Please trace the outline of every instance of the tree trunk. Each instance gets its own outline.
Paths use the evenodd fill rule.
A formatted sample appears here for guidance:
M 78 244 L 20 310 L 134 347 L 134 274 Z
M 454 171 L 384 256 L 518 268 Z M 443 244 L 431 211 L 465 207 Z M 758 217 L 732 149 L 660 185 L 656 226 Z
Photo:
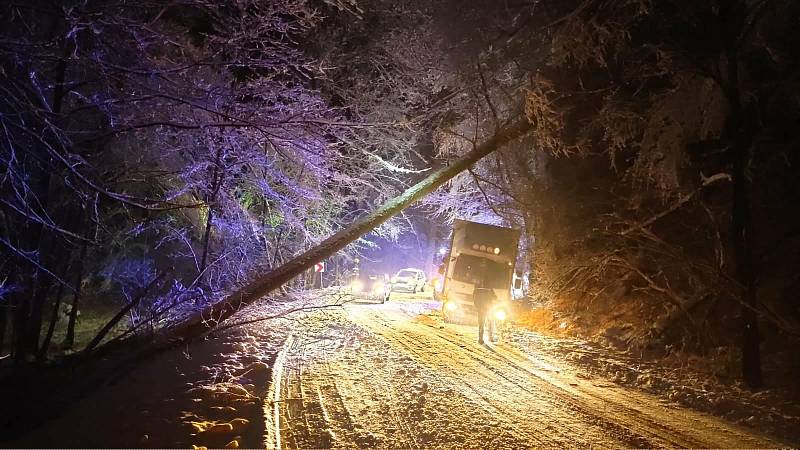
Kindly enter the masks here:
M 70 349 L 74 346 L 75 329 L 81 293 L 84 264 L 84 260 L 86 257 L 88 245 L 89 244 L 83 241 L 79 258 L 77 262 L 77 276 L 75 286 L 75 290 L 72 303 L 66 332 L 64 340 L 61 347 L 65 349 Z
M 53 282 L 49 274 L 40 272 L 37 281 L 37 288 L 35 289 L 26 330 L 26 354 L 33 356 L 38 354 L 41 330 L 43 321 L 45 302 L 52 286 Z
M 38 351 L 44 302 L 52 284 L 51 275 L 36 267 L 34 277 L 28 283 L 28 288 L 18 298 L 18 316 L 14 326 L 22 326 L 16 330 L 16 337 L 17 341 L 15 358 L 20 361 L 24 361 L 30 355 L 36 355 Z M 30 243 L 37 249 L 41 264 L 46 267 L 46 263 L 52 260 L 53 245 L 50 233 L 46 232 L 41 224 L 34 224 L 32 227 Z M 52 104 L 52 113 L 57 116 L 61 111 L 64 95 L 64 85 L 67 63 L 67 59 L 64 55 L 59 60 L 56 66 L 56 73 Z M 55 187 L 54 178 L 46 166 L 42 170 L 38 184 L 40 207 L 46 212 L 49 208 Z
M 12 294 L 7 297 L 5 302 L 0 303 L 0 359 L 5 355 L 6 344 L 9 344 L 9 354 L 12 353 L 11 348 L 13 345 L 13 338 L 11 335 L 7 341 L 6 338 L 6 334 L 12 332 L 12 327 L 8 327 L 10 319 L 13 317 L 14 303 L 13 304 L 14 295 Z M 17 268 L 13 265 L 7 273 L 6 279 L 9 284 L 15 283 Z
M 198 283 L 202 284 L 207 263 L 207 259 L 209 251 L 210 234 L 211 232 L 214 208 L 213 206 L 221 186 L 221 178 L 222 176 L 220 168 L 222 152 L 222 147 L 218 147 L 216 155 L 214 169 L 212 173 L 212 182 L 210 186 L 209 192 L 206 197 L 206 203 L 208 206 L 208 214 L 202 244 L 203 248 L 202 253 L 201 262 L 199 270 L 199 278 Z
M 742 372 L 745 383 L 752 388 L 760 388 L 762 383 L 760 348 L 760 335 L 756 311 L 757 299 L 752 262 L 752 228 L 745 176 L 746 152 L 739 149 L 735 157 L 733 175 L 733 197 L 732 226 L 733 230 L 736 277 L 742 288 L 741 318 L 742 322 Z
M 202 284 L 204 279 L 204 273 L 207 263 L 207 258 L 209 250 L 210 235 L 212 227 L 213 214 L 214 208 L 209 204 L 206 224 L 202 241 L 202 252 L 201 261 L 199 269 L 199 276 L 198 283 Z
M 25 301 L 24 292 L 17 291 L 10 294 L 11 302 L 14 308 L 14 312 L 12 320 L 12 333 L 11 337 L 12 353 L 15 363 L 22 363 L 25 357 L 20 355 L 25 355 L 25 346 L 24 331 L 27 325 L 28 312 L 27 309 L 30 305 L 30 302 Z
M 59 310 L 65 284 L 59 283 L 51 312 L 51 316 L 46 334 L 41 346 L 38 351 L 36 357 L 37 361 L 41 361 L 45 359 L 48 350 L 51 342 L 55 327 L 59 318 Z M 67 259 L 64 264 L 63 269 L 61 272 L 61 279 L 67 273 L 69 264 Z
M 0 304 L 0 359 L 5 355 L 5 349 L 6 339 L 7 325 L 9 313 L 11 306 L 10 302 L 5 302 L 4 304 Z
M 118 322 L 132 309 L 138 305 L 141 301 L 149 292 L 166 274 L 166 272 L 162 272 L 152 280 L 148 284 L 141 292 L 124 307 L 111 319 L 104 326 L 89 343 L 84 350 L 84 352 L 91 352 L 105 337 Z
M 648 333 L 650 339 L 655 339 L 660 337 L 679 320 L 687 316 L 701 303 L 709 299 L 711 296 L 697 296 L 688 300 L 682 300 L 679 306 L 673 307 L 670 311 L 656 319 Z
M 754 274 L 752 244 L 753 233 L 746 175 L 746 168 L 752 143 L 752 132 L 749 126 L 746 109 L 741 102 L 738 78 L 738 54 L 735 42 L 731 42 L 726 50 L 727 78 L 726 94 L 730 107 L 730 115 L 727 126 L 727 132 L 732 142 L 731 154 L 733 159 L 732 178 L 732 230 L 735 261 L 735 276 L 741 286 L 741 315 L 742 335 L 741 339 L 742 359 L 742 373 L 745 383 L 751 388 L 760 388 L 762 383 L 760 348 L 760 336 L 756 311 L 757 299 Z
M 397 197 L 387 202 L 383 206 L 281 266 L 254 280 L 247 285 L 225 298 L 206 307 L 166 333 L 156 346 L 170 345 L 177 341 L 184 341 L 203 335 L 244 307 L 256 301 L 312 267 L 316 263 L 325 259 L 400 212 L 497 149 L 529 131 L 530 123 L 523 117 L 502 129 L 492 137 L 449 165 L 433 172 Z

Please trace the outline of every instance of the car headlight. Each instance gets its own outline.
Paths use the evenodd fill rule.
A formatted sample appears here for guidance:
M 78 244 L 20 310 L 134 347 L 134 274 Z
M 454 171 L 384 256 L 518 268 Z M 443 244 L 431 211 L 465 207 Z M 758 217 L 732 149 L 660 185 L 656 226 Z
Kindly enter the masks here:
M 384 283 L 380 282 L 378 282 L 374 284 L 373 288 L 373 292 L 378 293 L 383 291 L 384 289 Z
M 507 316 L 506 311 L 502 309 L 497 309 L 494 314 L 496 319 L 502 321 L 504 321 L 505 320 Z
M 351 286 L 351 290 L 354 292 L 360 292 L 362 291 L 364 287 L 363 282 L 357 280 L 353 282 Z
M 445 304 L 445 308 L 450 311 L 454 311 L 458 309 L 458 305 L 456 303 L 452 302 L 448 302 Z

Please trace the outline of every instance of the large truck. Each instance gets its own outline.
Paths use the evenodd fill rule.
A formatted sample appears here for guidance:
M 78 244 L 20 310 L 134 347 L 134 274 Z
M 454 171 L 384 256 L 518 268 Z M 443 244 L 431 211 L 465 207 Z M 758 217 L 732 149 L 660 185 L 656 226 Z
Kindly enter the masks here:
M 442 311 L 446 322 L 471 322 L 477 317 L 472 294 L 476 288 L 492 289 L 496 299 L 495 306 L 491 312 L 493 320 L 505 321 L 510 311 L 510 303 L 512 299 L 512 286 L 520 236 L 520 230 L 457 219 L 454 223 L 449 252 L 445 257 L 444 264 L 445 269 L 439 298 L 442 302 Z

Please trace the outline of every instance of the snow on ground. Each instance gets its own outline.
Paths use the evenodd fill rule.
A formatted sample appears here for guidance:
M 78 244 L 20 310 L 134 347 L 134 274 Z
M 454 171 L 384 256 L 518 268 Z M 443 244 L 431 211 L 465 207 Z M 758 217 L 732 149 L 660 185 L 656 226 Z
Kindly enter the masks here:
M 439 305 L 424 294 L 397 296 L 385 304 L 357 302 L 329 291 L 261 303 L 234 317 L 235 322 L 250 322 L 149 360 L 72 406 L 57 419 L 9 446 L 70 447 L 221 447 L 312 448 L 342 447 L 397 448 L 635 447 L 766 447 L 793 446 L 785 441 L 685 407 L 671 400 L 618 384 L 635 379 L 646 390 L 647 376 L 656 387 L 664 383 L 658 371 L 576 340 L 546 337 L 516 328 L 500 344 L 478 345 L 474 326 L 443 324 L 437 310 Z M 609 378 L 600 373 L 623 374 Z
M 274 359 L 290 329 L 305 314 L 300 310 L 278 319 L 255 322 L 215 333 L 205 339 L 160 354 L 115 376 L 105 385 L 68 407 L 55 419 L 13 442 L 2 442 L 4 447 L 211 447 L 263 447 L 265 429 L 263 409 Z M 321 301 L 336 301 L 329 296 L 322 299 L 318 294 L 311 297 L 274 298 L 241 312 L 233 319 L 239 322 L 274 316 L 303 307 L 319 306 Z
M 638 389 L 658 396 L 678 406 L 687 407 L 716 415 L 735 423 L 739 423 L 770 434 L 778 435 L 795 442 L 800 442 L 800 405 L 790 399 L 779 389 L 752 392 L 741 383 L 724 383 L 707 373 L 684 366 L 668 366 L 655 361 L 644 361 L 637 355 L 626 354 L 597 344 L 579 339 L 556 338 L 518 329 L 510 334 L 509 341 L 531 353 L 537 354 L 544 358 L 557 358 L 560 364 L 568 366 L 581 377 L 604 377 L 616 384 Z
M 272 404 L 267 407 L 267 445 L 285 448 L 350 447 L 474 448 L 547 446 L 640 447 L 773 447 L 787 444 L 759 433 L 578 370 L 547 345 L 534 344 L 538 334 L 517 330 L 504 343 L 482 346 L 476 342 L 474 327 L 442 323 L 429 298 L 408 296 L 383 305 L 351 304 L 342 309 L 311 315 L 293 333 L 282 350 L 273 377 Z

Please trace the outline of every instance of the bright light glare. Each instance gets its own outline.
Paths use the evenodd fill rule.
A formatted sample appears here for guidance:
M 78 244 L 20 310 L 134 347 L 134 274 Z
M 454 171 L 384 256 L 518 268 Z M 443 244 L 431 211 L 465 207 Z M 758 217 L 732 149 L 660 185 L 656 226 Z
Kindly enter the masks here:
M 504 321 L 506 318 L 506 312 L 503 310 L 499 310 L 495 311 L 495 318 L 501 321 Z
M 374 292 L 379 293 L 377 292 L 382 292 L 384 288 L 384 284 L 382 282 L 378 282 L 374 284 L 373 289 Z
M 495 249 L 494 247 L 493 253 L 497 255 L 498 254 L 500 253 L 500 250 L 497 246 Z
M 446 309 L 450 311 L 455 311 L 457 308 L 458 310 L 458 305 L 455 303 L 453 302 L 449 302 L 445 304 Z
M 440 248 L 439 250 L 439 254 L 441 255 L 445 255 L 447 252 L 447 248 Z
M 352 283 L 351 288 L 353 292 L 360 292 L 362 291 L 364 287 L 363 282 L 357 280 Z

